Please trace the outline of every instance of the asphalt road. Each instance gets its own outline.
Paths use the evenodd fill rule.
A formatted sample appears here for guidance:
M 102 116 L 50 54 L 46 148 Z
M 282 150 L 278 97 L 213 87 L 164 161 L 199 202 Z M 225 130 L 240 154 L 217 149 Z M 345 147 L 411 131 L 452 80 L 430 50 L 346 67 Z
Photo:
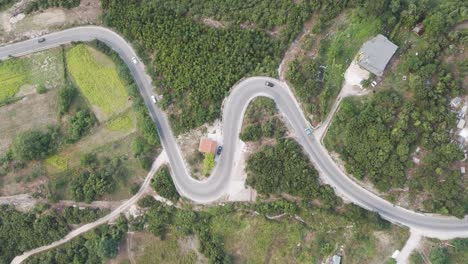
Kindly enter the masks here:
M 160 138 L 171 166 L 173 178 L 176 186 L 181 195 L 198 203 L 208 203 L 217 200 L 223 196 L 228 186 L 239 141 L 238 135 L 245 110 L 250 101 L 258 96 L 265 96 L 274 99 L 280 111 L 284 116 L 288 127 L 295 135 L 297 140 L 303 147 L 318 170 L 323 181 L 329 184 L 343 197 L 367 209 L 378 212 L 383 217 L 395 223 L 410 227 L 418 230 L 427 236 L 442 237 L 468 236 L 468 218 L 463 219 L 434 215 L 420 214 L 395 206 L 361 187 L 345 175 L 333 161 L 325 149 L 313 135 L 307 136 L 304 131 L 308 124 L 295 99 L 287 86 L 275 79 L 264 77 L 254 77 L 243 80 L 233 87 L 229 96 L 224 103 L 223 114 L 223 152 L 212 174 L 208 179 L 201 181 L 192 178 L 188 173 L 179 149 L 176 143 L 166 115 L 156 105 L 152 103 L 150 97 L 153 93 L 151 79 L 146 75 L 143 63 L 133 64 L 131 58 L 136 56 L 132 48 L 124 39 L 114 32 L 102 27 L 89 26 L 69 29 L 44 36 L 47 40 L 41 44 L 34 39 L 0 47 L 0 59 L 5 59 L 10 55 L 19 56 L 61 45 L 74 41 L 87 41 L 98 39 L 104 42 L 118 52 L 130 69 L 159 132 Z M 266 80 L 275 83 L 275 87 L 268 87 L 264 85 Z

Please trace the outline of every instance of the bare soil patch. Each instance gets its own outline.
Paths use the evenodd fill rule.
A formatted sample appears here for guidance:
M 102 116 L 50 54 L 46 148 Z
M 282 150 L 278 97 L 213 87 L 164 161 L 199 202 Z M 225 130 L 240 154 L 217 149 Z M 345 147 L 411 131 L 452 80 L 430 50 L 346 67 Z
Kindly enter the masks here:
M 216 28 L 224 28 L 225 26 L 223 22 L 216 20 L 212 18 L 203 18 L 202 21 L 202 23 L 208 26 Z
M 6 150 L 12 141 L 15 135 L 33 128 L 44 128 L 50 125 L 58 123 L 57 107 L 55 98 L 58 90 L 51 90 L 44 94 L 31 94 L 26 96 L 21 100 L 13 104 L 0 107 L 0 153 Z M 34 112 L 30 110 L 34 108 Z
M 22 13 L 28 1 L 24 0 L 15 5 L 11 8 L 0 13 L 0 41 L 4 43 L 19 40 L 26 37 L 28 38 L 35 37 L 57 30 L 77 25 L 96 24 L 100 24 L 99 16 L 101 13 L 101 6 L 99 0 L 81 0 L 80 6 L 71 9 L 57 8 L 52 8 L 45 10 L 43 10 L 26 15 Z

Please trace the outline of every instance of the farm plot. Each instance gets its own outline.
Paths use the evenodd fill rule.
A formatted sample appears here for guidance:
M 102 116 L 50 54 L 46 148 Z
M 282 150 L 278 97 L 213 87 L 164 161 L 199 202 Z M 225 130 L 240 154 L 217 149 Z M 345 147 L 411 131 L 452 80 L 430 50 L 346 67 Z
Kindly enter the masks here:
M 5 101 L 13 97 L 19 90 L 21 86 L 25 84 L 28 79 L 28 74 L 29 66 L 26 60 L 8 60 L 0 64 L 0 84 L 1 82 L 0 91 L 0 103 Z
M 115 65 L 101 62 L 92 55 L 98 51 L 90 51 L 91 48 L 82 44 L 74 47 L 66 52 L 67 66 L 69 71 L 80 91 L 92 106 L 93 110 L 100 121 L 106 120 L 115 114 L 123 111 L 129 107 L 130 103 L 127 101 L 128 95 L 123 84 L 119 78 Z

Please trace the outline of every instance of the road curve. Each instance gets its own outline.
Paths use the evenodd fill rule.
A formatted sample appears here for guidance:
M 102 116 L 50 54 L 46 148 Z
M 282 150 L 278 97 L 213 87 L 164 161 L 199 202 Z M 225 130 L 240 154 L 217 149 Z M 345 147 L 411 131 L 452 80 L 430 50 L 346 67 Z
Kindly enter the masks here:
M 166 152 L 172 171 L 173 179 L 177 188 L 181 195 L 198 203 L 207 203 L 218 200 L 224 195 L 229 183 L 234 161 L 234 155 L 239 145 L 239 133 L 244 113 L 250 101 L 258 96 L 265 96 L 271 98 L 275 101 L 289 128 L 295 135 L 298 142 L 304 149 L 318 170 L 323 181 L 331 185 L 339 195 L 367 209 L 378 212 L 381 216 L 395 223 L 407 226 L 418 230 L 428 236 L 446 238 L 458 236 L 468 237 L 468 218 L 460 219 L 449 217 L 416 213 L 400 207 L 395 206 L 361 187 L 345 175 L 334 162 L 326 150 L 314 136 L 307 136 L 304 132 L 304 128 L 309 125 L 287 85 L 275 79 L 264 77 L 254 77 L 243 80 L 233 87 L 229 96 L 224 103 L 223 114 L 223 132 L 224 150 L 212 174 L 208 179 L 201 181 L 192 178 L 188 173 L 181 154 L 171 130 L 166 114 L 151 102 L 150 97 L 153 93 L 151 79 L 146 75 L 143 63 L 133 64 L 131 58 L 137 56 L 131 46 L 118 34 L 106 28 L 93 26 L 86 26 L 73 28 L 45 35 L 46 41 L 41 43 L 34 39 L 24 41 L 5 46 L 0 48 L 0 59 L 5 59 L 11 56 L 19 56 L 50 48 L 75 41 L 89 41 L 97 39 L 105 43 L 117 52 L 128 66 L 133 76 L 152 118 L 156 125 L 163 147 Z M 263 84 L 267 80 L 274 83 L 274 87 L 268 87 Z

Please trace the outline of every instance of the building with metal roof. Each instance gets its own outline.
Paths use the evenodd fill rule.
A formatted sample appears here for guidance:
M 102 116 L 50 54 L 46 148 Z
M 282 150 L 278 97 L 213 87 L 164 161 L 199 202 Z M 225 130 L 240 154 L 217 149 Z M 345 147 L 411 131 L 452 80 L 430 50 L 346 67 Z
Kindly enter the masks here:
M 363 68 L 377 76 L 382 76 L 384 72 L 386 66 L 398 48 L 398 47 L 390 41 L 383 35 L 380 34 L 375 37 L 364 43 L 359 52 L 358 57 L 358 64 Z

